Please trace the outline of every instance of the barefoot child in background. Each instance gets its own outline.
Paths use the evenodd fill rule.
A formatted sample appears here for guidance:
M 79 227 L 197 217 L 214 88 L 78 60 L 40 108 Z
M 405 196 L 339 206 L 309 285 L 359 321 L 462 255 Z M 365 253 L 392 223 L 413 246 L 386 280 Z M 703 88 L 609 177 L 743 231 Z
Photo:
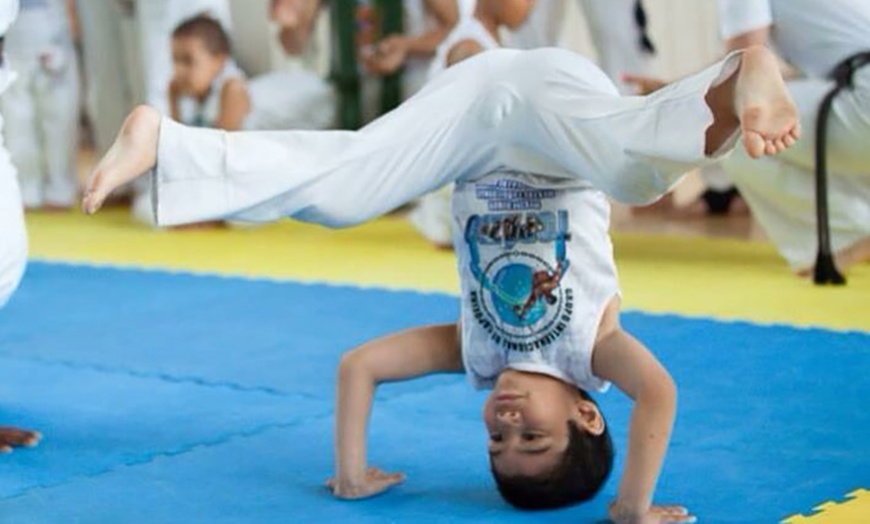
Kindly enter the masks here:
M 403 480 L 402 474 L 388 474 L 367 465 L 366 434 L 373 393 L 379 383 L 447 371 L 465 371 L 474 386 L 494 389 L 483 410 L 493 474 L 504 498 L 519 508 L 558 507 L 593 498 L 609 475 L 613 457 L 604 417 L 586 392 L 605 390 L 611 382 L 634 400 L 625 468 L 609 517 L 619 523 L 693 522 L 685 508 L 652 505 L 675 414 L 676 392 L 672 378 L 649 351 L 619 326 L 619 290 L 609 237 L 607 196 L 629 203 L 645 203 L 660 197 L 689 169 L 721 157 L 740 139 L 751 158 L 777 153 L 793 145 L 798 133 L 796 113 L 770 51 L 757 47 L 736 54 L 649 97 L 620 97 L 612 82 L 588 60 L 567 51 L 551 49 L 528 51 L 495 50 L 472 58 L 443 73 L 408 102 L 361 131 L 233 133 L 184 127 L 143 106 L 131 113 L 116 142 L 91 175 L 83 208 L 94 214 L 112 190 L 154 168 L 156 219 L 164 226 L 225 217 L 262 221 L 288 217 L 335 227 L 362 223 L 444 184 L 455 181 L 454 214 L 462 289 L 461 323 L 410 330 L 363 345 L 341 359 L 336 420 L 336 473 L 330 485 L 338 498 L 357 498 L 374 495 Z

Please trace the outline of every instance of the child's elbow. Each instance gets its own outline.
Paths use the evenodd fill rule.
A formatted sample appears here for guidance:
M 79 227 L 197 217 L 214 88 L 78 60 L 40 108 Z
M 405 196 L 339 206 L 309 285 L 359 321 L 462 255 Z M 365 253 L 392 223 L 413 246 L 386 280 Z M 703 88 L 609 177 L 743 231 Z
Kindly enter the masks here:
M 339 381 L 346 381 L 359 379 L 361 377 L 369 375 L 369 371 L 365 356 L 365 353 L 355 350 L 346 353 L 341 357 L 338 368 L 338 377 Z
M 677 401 L 678 392 L 676 383 L 667 371 L 663 370 L 646 383 L 641 395 L 649 402 L 664 407 L 672 407 L 676 405 Z

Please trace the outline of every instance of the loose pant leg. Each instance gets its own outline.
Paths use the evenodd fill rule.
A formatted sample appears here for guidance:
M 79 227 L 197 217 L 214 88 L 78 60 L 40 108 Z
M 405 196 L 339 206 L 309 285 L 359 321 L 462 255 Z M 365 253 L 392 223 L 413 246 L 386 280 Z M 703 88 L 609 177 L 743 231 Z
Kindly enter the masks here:
M 7 302 L 17 287 L 25 269 L 27 257 L 27 242 L 22 203 L 16 177 L 16 171 L 0 137 L 0 308 Z M 2 119 L 0 119 L 0 128 L 2 128 Z
M 2 111 L 5 122 L 4 132 L 6 147 L 14 165 L 18 167 L 19 182 L 24 203 L 29 207 L 41 207 L 44 203 L 45 167 L 40 154 L 42 147 L 37 124 L 38 114 L 36 110 L 35 78 L 39 66 L 34 60 L 24 61 L 9 57 L 10 65 L 19 72 L 19 78 L 2 94 Z
M 42 155 L 47 175 L 44 188 L 45 203 L 71 207 L 75 203 L 77 188 L 75 164 L 75 154 L 77 143 L 79 86 L 78 71 L 74 51 L 70 48 L 67 63 L 64 70 L 54 73 L 40 71 L 35 86 L 36 101 L 42 140 Z
M 706 130 L 713 124 L 713 115 L 705 100 L 708 91 L 735 73 L 739 66 L 740 54 L 736 53 L 698 73 L 668 86 L 646 97 L 618 97 L 616 90 L 602 72 L 572 53 L 559 50 L 540 50 L 524 53 L 517 62 L 514 84 L 496 86 L 488 98 L 492 100 L 520 93 L 523 102 L 502 126 L 503 140 L 514 147 L 504 150 L 503 163 L 517 169 L 534 172 L 544 166 L 547 173 L 557 174 L 560 169 L 563 177 L 579 177 L 621 203 L 637 205 L 650 203 L 663 195 L 689 170 L 710 164 L 732 148 L 738 137 L 738 130 L 713 156 L 706 156 Z
M 485 95 L 485 88 L 511 58 L 499 53 L 487 53 L 454 67 L 392 112 L 358 131 L 315 131 L 229 132 L 185 127 L 164 118 L 161 124 L 155 179 L 156 214 L 159 225 L 169 225 L 229 217 L 242 220 L 267 221 L 289 216 L 334 227 L 359 223 L 388 211 L 477 169 L 484 169 L 494 155 L 494 141 L 479 110 L 478 98 Z
M 713 118 L 704 98 L 711 85 L 732 73 L 739 63 L 736 55 L 649 97 L 620 97 L 605 75 L 586 59 L 564 50 L 547 49 L 525 52 L 506 50 L 490 51 L 453 67 L 405 104 L 358 132 L 227 132 L 188 128 L 164 119 L 160 129 L 155 184 L 156 215 L 160 224 L 169 225 L 230 216 L 269 221 L 285 216 L 332 226 L 351 225 L 370 219 L 452 181 L 480 176 L 498 165 L 578 179 L 619 199 L 636 204 L 658 198 L 686 171 L 705 162 L 705 133 Z

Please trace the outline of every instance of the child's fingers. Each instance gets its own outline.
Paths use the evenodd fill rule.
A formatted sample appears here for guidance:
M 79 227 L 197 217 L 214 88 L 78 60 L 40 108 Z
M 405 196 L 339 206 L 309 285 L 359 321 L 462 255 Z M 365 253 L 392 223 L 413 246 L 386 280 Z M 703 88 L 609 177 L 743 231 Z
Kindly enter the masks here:
M 660 520 L 664 523 L 685 524 L 689 524 L 697 522 L 697 517 L 693 515 L 662 515 Z
M 23 430 L 15 428 L 0 428 L 0 445 L 9 447 L 20 446 L 24 446 L 31 447 L 36 445 L 43 436 L 38 432 Z
M 670 505 L 668 506 L 654 506 L 651 511 L 657 514 L 672 515 L 679 516 L 683 516 L 688 515 L 688 509 L 682 506 L 674 505 Z

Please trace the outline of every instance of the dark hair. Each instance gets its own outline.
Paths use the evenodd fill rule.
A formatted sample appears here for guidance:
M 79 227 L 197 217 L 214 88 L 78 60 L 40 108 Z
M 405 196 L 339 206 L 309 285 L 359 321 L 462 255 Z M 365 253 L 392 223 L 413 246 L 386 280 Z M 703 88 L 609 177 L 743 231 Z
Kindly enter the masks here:
M 206 15 L 198 15 L 183 22 L 174 29 L 172 36 L 174 38 L 191 37 L 200 39 L 205 45 L 208 51 L 213 55 L 218 55 L 222 54 L 227 55 L 231 54 L 231 46 L 230 39 L 226 32 L 219 22 L 212 18 Z
M 499 473 L 491 464 L 491 468 L 499 493 L 508 503 L 517 508 L 528 510 L 553 509 L 583 502 L 593 498 L 605 483 L 613 467 L 614 450 L 612 440 L 606 425 L 601 435 L 595 435 L 581 430 L 572 420 L 567 421 L 569 437 L 568 447 L 553 469 L 537 477 L 519 476 L 508 477 Z M 581 396 L 586 400 L 594 402 L 586 393 L 581 390 Z

